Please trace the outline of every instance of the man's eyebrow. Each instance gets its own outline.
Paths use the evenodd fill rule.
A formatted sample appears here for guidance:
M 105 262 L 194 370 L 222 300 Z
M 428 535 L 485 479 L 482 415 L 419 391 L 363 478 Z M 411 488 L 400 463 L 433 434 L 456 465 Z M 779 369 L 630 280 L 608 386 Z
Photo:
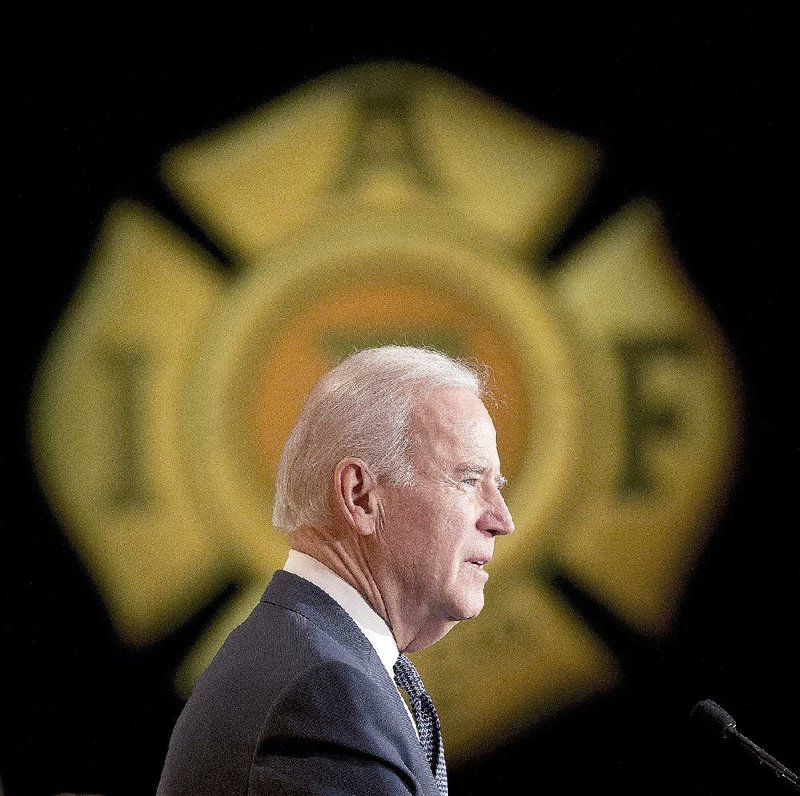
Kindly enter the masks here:
M 486 467 L 478 464 L 474 463 L 465 462 L 458 465 L 456 469 L 458 473 L 473 473 L 481 475 L 486 471 Z

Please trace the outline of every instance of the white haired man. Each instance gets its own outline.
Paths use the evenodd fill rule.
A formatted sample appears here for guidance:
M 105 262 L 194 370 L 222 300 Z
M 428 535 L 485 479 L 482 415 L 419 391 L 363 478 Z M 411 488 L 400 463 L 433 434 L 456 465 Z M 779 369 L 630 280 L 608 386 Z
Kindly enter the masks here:
M 355 353 L 326 374 L 311 392 L 285 446 L 277 475 L 273 523 L 288 533 L 290 552 L 284 569 L 277 571 L 252 615 L 232 633 L 198 683 L 174 730 L 158 793 L 162 796 L 248 794 L 400 795 L 437 796 L 447 793 L 446 768 L 438 718 L 414 667 L 404 655 L 436 643 L 459 621 L 477 616 L 484 604 L 485 565 L 492 559 L 495 536 L 512 533 L 513 522 L 501 493 L 503 485 L 493 423 L 482 401 L 484 382 L 475 370 L 434 350 L 388 345 Z

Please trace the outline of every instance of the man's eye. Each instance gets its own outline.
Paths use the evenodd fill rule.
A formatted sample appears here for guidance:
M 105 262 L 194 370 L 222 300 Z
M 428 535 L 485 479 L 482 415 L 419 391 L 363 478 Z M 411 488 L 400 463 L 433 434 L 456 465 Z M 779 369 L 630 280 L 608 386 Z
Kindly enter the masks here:
M 478 483 L 478 479 L 476 478 L 464 478 L 466 479 L 462 479 L 462 483 L 472 486 L 476 485 Z

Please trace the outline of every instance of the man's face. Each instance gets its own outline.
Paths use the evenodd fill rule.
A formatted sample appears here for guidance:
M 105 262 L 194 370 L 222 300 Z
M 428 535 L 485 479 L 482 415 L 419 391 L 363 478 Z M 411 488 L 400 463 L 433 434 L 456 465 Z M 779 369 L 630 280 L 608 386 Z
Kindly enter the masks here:
M 483 588 L 489 576 L 483 567 L 492 558 L 495 535 L 512 533 L 513 522 L 500 490 L 503 485 L 493 423 L 482 401 L 465 388 L 438 388 L 417 404 L 411 419 L 412 440 L 410 453 L 414 474 L 413 487 L 383 487 L 383 522 L 379 540 L 386 569 L 391 575 L 404 616 L 417 622 L 443 625 L 442 635 L 457 621 L 476 616 L 484 605 Z

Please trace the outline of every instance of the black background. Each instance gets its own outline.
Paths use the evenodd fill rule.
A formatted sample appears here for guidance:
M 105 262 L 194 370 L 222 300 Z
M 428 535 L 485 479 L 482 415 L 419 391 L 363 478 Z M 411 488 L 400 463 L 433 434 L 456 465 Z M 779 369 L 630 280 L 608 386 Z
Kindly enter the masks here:
M 589 794 L 606 785 L 615 793 L 772 793 L 771 779 L 737 756 L 696 736 L 687 717 L 695 700 L 711 696 L 736 716 L 740 730 L 796 770 L 800 767 L 797 629 L 798 567 L 794 552 L 797 481 L 793 342 L 798 305 L 789 279 L 796 264 L 796 130 L 788 118 L 797 98 L 792 18 L 781 6 L 733 12 L 708 20 L 689 13 L 614 14 L 570 10 L 526 15 L 451 10 L 450 23 L 433 23 L 433 7 L 388 13 L 380 23 L 286 4 L 274 19 L 228 5 L 213 14 L 122 5 L 110 15 L 54 18 L 40 9 L 6 20 L 4 59 L 6 126 L 11 138 L 4 167 L 12 208 L 6 219 L 3 279 L 8 437 L 2 449 L 3 483 L 7 488 L 0 537 L 1 584 L 0 773 L 7 794 L 51 794 L 68 790 L 107 794 L 148 794 L 154 790 L 179 701 L 171 694 L 170 673 L 204 618 L 151 649 L 135 650 L 119 645 L 102 603 L 39 491 L 27 454 L 26 417 L 31 380 L 44 346 L 80 277 L 107 206 L 119 196 L 140 196 L 155 205 L 154 167 L 167 149 L 337 67 L 390 57 L 444 68 L 530 116 L 594 139 L 606 152 L 606 171 L 575 229 L 578 236 L 630 198 L 647 195 L 659 203 L 681 261 L 729 339 L 742 375 L 747 421 L 738 480 L 694 578 L 675 634 L 653 648 L 608 633 L 629 671 L 619 690 L 565 712 L 451 775 L 451 793 Z

